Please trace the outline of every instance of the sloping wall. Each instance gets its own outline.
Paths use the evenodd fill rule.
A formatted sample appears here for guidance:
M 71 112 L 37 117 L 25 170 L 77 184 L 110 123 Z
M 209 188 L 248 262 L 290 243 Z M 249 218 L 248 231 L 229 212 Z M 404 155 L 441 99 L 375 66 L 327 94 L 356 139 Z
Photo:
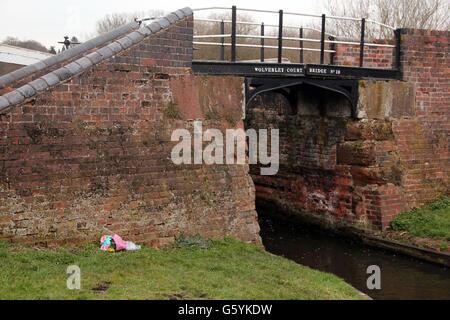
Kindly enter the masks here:
M 197 78 L 191 75 L 193 20 L 191 14 L 182 19 L 161 22 L 163 29 L 147 36 L 127 49 L 119 50 L 109 57 L 74 76 L 69 77 L 11 107 L 0 115 L 0 239 L 51 246 L 60 244 L 97 241 L 103 233 L 117 233 L 125 238 L 156 247 L 171 244 L 179 234 L 200 235 L 212 238 L 233 236 L 245 241 L 260 243 L 258 224 L 254 201 L 254 186 L 246 166 L 175 166 L 170 159 L 171 149 L 176 144 L 170 141 L 172 130 L 185 128 L 192 130 L 192 119 L 204 119 L 204 125 L 222 129 L 241 125 L 242 79 L 231 77 L 220 78 L 210 77 Z M 224 106 L 214 119 L 207 116 L 209 109 Z M 229 101 L 230 97 L 238 104 L 220 104 L 221 101 Z M 90 58 L 100 58 L 100 51 L 94 51 Z M 66 77 L 65 73 L 58 72 L 57 76 Z M 15 97 L 9 94 L 9 102 Z

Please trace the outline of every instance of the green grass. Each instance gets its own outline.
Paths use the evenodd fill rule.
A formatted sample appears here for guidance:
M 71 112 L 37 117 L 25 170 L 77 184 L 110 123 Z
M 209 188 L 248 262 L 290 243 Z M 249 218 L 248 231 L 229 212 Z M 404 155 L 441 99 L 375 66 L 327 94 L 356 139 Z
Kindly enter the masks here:
M 450 197 L 444 197 L 425 207 L 401 214 L 396 217 L 391 224 L 393 230 L 398 231 L 405 231 L 414 236 L 450 241 Z
M 113 254 L 101 252 L 98 247 L 93 245 L 75 249 L 41 250 L 20 247 L 0 242 L 0 299 L 168 299 L 176 297 L 183 299 L 361 299 L 360 294 L 353 288 L 335 276 L 309 269 L 283 258 L 272 255 L 253 245 L 246 244 L 230 239 L 223 241 L 191 241 L 184 238 L 178 246 L 160 251 L 147 248 L 136 252 L 126 252 Z M 81 269 L 81 290 L 71 291 L 66 288 L 66 268 L 70 265 L 78 265 Z M 105 287 L 96 293 L 92 288 Z

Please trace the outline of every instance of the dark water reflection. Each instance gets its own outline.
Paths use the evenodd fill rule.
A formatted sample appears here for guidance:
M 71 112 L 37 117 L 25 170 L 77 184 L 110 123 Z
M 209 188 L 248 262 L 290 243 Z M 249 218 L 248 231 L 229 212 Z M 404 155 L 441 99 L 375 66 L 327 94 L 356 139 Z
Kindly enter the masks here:
M 264 216 L 264 211 L 258 210 L 260 215 L 261 235 L 266 249 L 270 252 L 293 260 L 300 264 L 319 270 L 332 273 L 344 279 L 358 289 L 374 299 L 450 299 L 450 271 L 446 268 L 424 262 L 400 255 L 369 247 L 348 239 L 344 239 L 313 228 L 287 222 L 275 220 Z M 367 277 L 366 270 L 369 265 L 378 265 L 381 269 L 381 290 L 368 290 L 366 285 Z

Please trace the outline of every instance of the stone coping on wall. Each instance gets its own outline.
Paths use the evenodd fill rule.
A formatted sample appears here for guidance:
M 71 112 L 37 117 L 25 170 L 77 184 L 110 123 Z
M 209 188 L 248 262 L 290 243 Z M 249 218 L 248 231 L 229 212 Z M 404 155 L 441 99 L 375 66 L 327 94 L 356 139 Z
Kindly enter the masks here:
M 88 51 L 104 45 L 139 28 L 139 23 L 133 21 L 132 22 L 96 37 L 79 45 L 73 47 L 56 55 L 50 57 L 46 59 L 30 65 L 26 66 L 0 77 L 0 89 L 2 89 L 13 84 L 13 83 L 33 74 L 36 72 L 50 68 L 60 63 L 66 62 Z
M 0 114 L 6 112 L 12 107 L 21 104 L 34 96 L 38 93 L 44 91 L 88 70 L 94 66 L 141 42 L 145 38 L 150 36 L 177 23 L 180 20 L 193 15 L 193 11 L 187 7 L 176 11 L 154 21 L 148 25 L 141 25 L 137 22 L 133 22 L 110 32 L 93 39 L 64 52 L 45 60 L 29 66 L 22 68 L 4 76 L 0 77 L 0 89 L 14 82 L 57 64 L 67 62 L 72 59 L 81 56 L 81 58 L 69 63 L 58 69 L 48 73 L 43 76 L 28 83 L 0 97 Z M 92 49 L 97 47 L 101 48 L 88 54 Z M 110 43 L 109 42 L 119 37 L 120 38 Z

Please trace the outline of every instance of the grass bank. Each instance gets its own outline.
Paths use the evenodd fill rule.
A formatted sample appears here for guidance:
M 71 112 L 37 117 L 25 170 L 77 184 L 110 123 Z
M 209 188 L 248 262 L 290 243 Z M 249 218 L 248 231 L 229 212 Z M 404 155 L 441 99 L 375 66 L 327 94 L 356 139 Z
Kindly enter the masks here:
M 392 236 L 400 238 L 404 241 L 442 251 L 450 251 L 450 197 L 444 197 L 431 204 L 399 215 L 391 222 Z
M 97 246 L 87 246 L 75 249 L 60 249 L 56 251 L 23 248 L 0 242 L 0 299 L 361 299 L 360 293 L 342 280 L 333 275 L 312 270 L 283 258 L 272 255 L 255 246 L 242 243 L 231 239 L 223 241 L 204 242 L 183 241 L 178 246 L 160 251 L 146 248 L 140 251 L 111 254 L 101 252 Z M 81 269 L 81 290 L 71 291 L 66 288 L 66 268 L 70 265 L 78 265 Z

